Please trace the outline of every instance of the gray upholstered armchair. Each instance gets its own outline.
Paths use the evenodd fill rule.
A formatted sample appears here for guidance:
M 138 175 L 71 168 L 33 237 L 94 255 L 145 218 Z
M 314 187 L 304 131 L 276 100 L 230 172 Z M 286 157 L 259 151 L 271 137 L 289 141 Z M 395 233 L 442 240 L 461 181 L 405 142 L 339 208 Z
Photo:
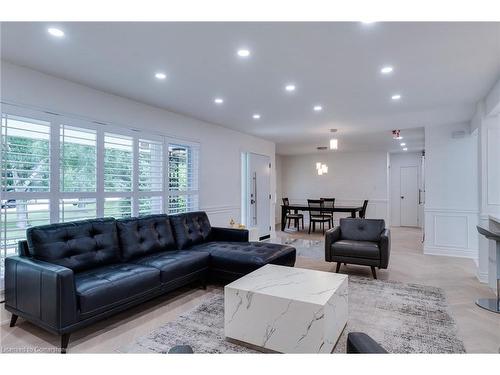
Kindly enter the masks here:
M 372 271 L 373 277 L 377 279 L 375 268 L 384 269 L 388 267 L 390 252 L 390 230 L 386 228 L 384 220 L 378 219 L 340 218 L 340 225 L 327 231 L 325 235 L 325 260 L 329 262 L 337 262 L 336 272 L 338 272 L 342 263 L 347 264 L 353 264 L 370 266 Z

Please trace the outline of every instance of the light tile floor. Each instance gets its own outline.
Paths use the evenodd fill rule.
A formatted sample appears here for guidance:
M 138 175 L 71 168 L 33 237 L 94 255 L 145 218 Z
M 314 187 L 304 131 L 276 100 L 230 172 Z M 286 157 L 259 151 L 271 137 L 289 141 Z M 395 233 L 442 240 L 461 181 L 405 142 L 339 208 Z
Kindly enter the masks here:
M 465 259 L 422 255 L 421 230 L 411 228 L 392 228 L 392 249 L 389 269 L 378 271 L 379 278 L 435 286 L 444 289 L 452 313 L 457 322 L 460 335 L 468 352 L 498 353 L 500 346 L 500 316 L 481 309 L 473 303 L 477 297 L 494 297 L 493 292 L 476 280 L 473 260 Z M 207 294 L 221 286 L 209 286 L 206 291 L 195 286 L 183 289 L 156 299 L 74 333 L 70 340 L 69 353 L 112 353 L 126 346 L 134 340 L 197 305 L 202 301 Z M 0 309 L 0 353 L 15 348 L 23 350 L 37 348 L 53 348 L 59 345 L 59 338 L 21 319 L 13 329 L 8 326 L 10 315 L 1 304 Z M 336 264 L 307 258 L 299 257 L 295 266 L 333 272 Z M 341 268 L 341 272 L 371 277 L 370 268 L 347 265 Z M 290 236 L 298 238 L 322 240 L 322 234 L 307 235 L 307 232 L 289 233 L 277 232 L 278 237 Z

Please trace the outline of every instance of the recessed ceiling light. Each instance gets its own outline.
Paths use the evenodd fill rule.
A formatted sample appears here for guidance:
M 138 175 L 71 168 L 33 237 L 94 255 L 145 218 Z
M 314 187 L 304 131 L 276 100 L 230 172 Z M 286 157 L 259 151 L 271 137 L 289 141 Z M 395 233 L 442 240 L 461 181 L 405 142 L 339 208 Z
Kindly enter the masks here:
M 223 104 L 224 100 L 221 98 L 215 98 L 214 101 L 215 104 Z
M 395 94 L 391 96 L 391 99 L 396 101 L 401 99 L 402 96 L 399 94 Z
M 296 87 L 294 84 L 288 84 L 285 86 L 285 90 L 289 92 L 291 92 L 295 91 Z
M 392 73 L 394 69 L 393 68 L 392 66 L 385 66 L 381 68 L 380 72 L 383 74 L 388 74 Z
M 362 24 L 368 25 L 376 23 L 376 21 L 361 21 Z
M 313 110 L 317 112 L 322 111 L 323 107 L 320 105 L 315 105 L 313 108 Z
M 57 28 L 48 28 L 47 32 L 53 36 L 58 37 L 64 37 L 65 33 L 61 30 Z
M 249 57 L 250 55 L 250 51 L 247 49 L 240 49 L 237 51 L 237 55 L 240 57 Z
M 160 80 L 163 80 L 167 78 L 165 77 L 167 77 L 165 73 L 159 72 L 158 71 L 155 75 L 156 78 Z
M 401 146 L 406 146 L 406 143 L 400 143 Z
M 253 114 L 252 118 L 257 120 L 261 118 L 261 115 L 259 114 Z
M 409 149 L 405 147 L 404 149 L 403 147 L 403 151 L 407 151 Z

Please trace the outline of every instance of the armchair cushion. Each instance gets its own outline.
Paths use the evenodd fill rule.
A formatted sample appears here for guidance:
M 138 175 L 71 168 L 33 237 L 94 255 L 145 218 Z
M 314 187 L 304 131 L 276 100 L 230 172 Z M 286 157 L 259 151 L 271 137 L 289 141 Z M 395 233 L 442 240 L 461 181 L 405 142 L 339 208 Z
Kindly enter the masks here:
M 340 221 L 341 239 L 349 240 L 366 241 L 379 242 L 381 233 L 385 230 L 385 224 L 384 220 L 380 219 L 370 219 L 348 218 L 341 218 Z
M 380 252 L 378 244 L 376 242 L 364 241 L 345 240 L 341 240 L 332 244 L 333 255 L 338 256 L 359 258 L 380 259 Z

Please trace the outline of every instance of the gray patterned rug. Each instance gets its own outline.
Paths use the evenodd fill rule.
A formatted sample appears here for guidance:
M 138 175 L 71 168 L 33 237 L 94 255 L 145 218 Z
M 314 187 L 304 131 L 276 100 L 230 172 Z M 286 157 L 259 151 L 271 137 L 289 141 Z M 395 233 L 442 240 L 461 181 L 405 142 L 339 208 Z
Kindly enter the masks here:
M 349 276 L 349 321 L 335 348 L 333 353 L 345 353 L 347 332 L 358 331 L 367 333 L 383 346 L 389 353 L 465 353 L 464 345 L 457 335 L 457 327 L 449 313 L 442 289 L 427 286 L 388 281 L 376 280 L 353 276 Z M 135 343 L 121 349 L 120 352 L 137 353 L 166 353 L 172 346 L 186 344 L 191 345 L 196 353 L 255 353 L 255 351 L 225 340 L 223 327 L 224 319 L 223 296 L 222 292 L 211 293 L 203 303 L 172 321 L 156 329 L 148 335 L 139 339 Z

